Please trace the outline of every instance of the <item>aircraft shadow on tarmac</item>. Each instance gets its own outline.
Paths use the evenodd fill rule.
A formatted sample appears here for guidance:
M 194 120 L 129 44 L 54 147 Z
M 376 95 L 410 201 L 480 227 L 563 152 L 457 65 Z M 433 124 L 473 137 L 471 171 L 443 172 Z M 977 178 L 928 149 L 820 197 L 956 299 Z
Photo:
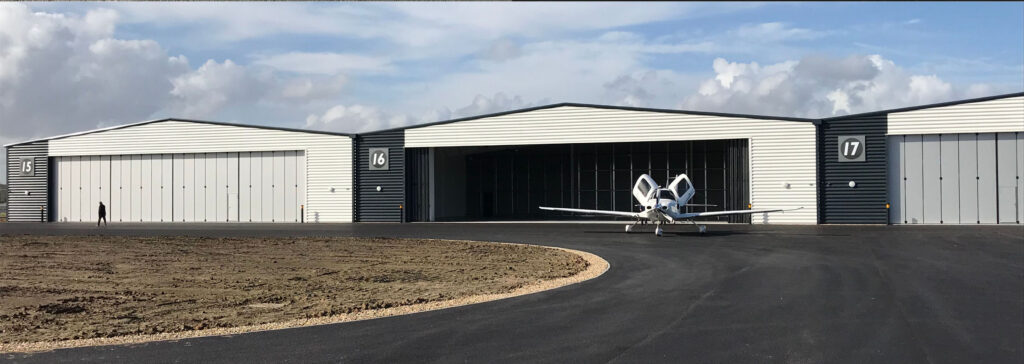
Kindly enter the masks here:
M 664 236 L 707 237 L 739 235 L 762 234 L 762 232 L 751 232 L 729 231 L 708 231 L 702 234 L 696 231 L 666 231 L 663 232 Z M 588 234 L 614 234 L 626 236 L 638 236 L 649 235 L 654 236 L 653 230 L 647 231 L 639 229 L 629 233 L 621 231 L 601 231 L 591 230 L 582 232 Z
M 853 235 L 847 234 L 833 234 L 811 233 L 799 233 L 779 231 L 747 231 L 709 230 L 702 234 L 696 231 L 671 231 L 666 229 L 663 233 L 665 237 L 671 236 L 686 237 L 720 237 L 738 235 L 743 235 L 756 236 L 760 235 L 783 236 L 809 236 L 832 237 L 847 237 Z M 608 234 L 631 235 L 654 235 L 652 230 L 645 230 L 639 229 L 629 233 L 626 233 L 620 230 L 609 230 L 605 231 L 591 230 L 582 231 L 583 233 L 590 234 Z

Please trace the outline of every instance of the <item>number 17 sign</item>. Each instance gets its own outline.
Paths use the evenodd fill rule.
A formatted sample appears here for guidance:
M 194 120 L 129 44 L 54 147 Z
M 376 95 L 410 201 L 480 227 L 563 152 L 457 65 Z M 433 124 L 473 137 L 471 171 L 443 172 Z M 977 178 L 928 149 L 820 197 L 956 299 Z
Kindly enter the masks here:
M 865 138 L 862 134 L 857 136 L 838 136 L 839 158 L 839 162 L 861 162 L 865 161 Z

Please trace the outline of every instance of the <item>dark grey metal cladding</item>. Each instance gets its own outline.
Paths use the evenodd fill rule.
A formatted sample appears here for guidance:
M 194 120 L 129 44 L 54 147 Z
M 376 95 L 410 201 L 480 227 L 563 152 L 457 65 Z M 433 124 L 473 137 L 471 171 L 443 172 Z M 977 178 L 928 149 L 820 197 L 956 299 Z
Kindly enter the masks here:
M 405 193 L 404 173 L 405 169 L 404 130 L 397 130 L 359 135 L 355 137 L 355 197 L 354 217 L 356 222 L 401 222 L 401 213 L 400 206 L 404 203 Z M 388 148 L 388 170 L 370 170 L 369 148 Z M 376 190 L 379 185 L 381 190 Z
M 36 222 L 40 221 L 40 210 L 42 206 L 42 217 L 43 221 L 49 221 L 49 175 L 48 140 L 10 146 L 7 149 L 7 166 L 9 202 L 8 207 L 9 221 Z M 20 162 L 21 158 L 33 158 L 35 171 L 33 176 L 20 176 Z
M 869 115 L 844 119 L 829 119 L 818 126 L 819 190 L 819 223 L 844 224 L 884 224 L 888 222 L 886 205 L 887 201 L 887 115 Z M 846 135 L 865 135 L 865 162 L 839 162 L 839 137 Z M 855 182 L 855 187 L 849 187 L 851 181 Z

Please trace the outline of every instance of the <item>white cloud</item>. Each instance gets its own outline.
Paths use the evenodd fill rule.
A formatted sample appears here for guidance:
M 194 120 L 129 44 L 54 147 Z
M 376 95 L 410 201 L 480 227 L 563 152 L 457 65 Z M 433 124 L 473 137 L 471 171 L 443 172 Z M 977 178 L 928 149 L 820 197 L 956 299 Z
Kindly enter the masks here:
M 33 12 L 23 4 L 0 3 L 0 138 L 13 141 L 55 135 L 152 118 L 156 115 L 213 119 L 223 119 L 225 109 L 234 108 L 259 112 L 274 108 L 288 110 L 293 118 L 321 100 L 337 98 L 348 79 L 342 74 L 321 74 L 287 75 L 267 66 L 238 64 L 230 60 L 219 61 L 207 60 L 194 70 L 184 56 L 171 56 L 157 41 L 146 39 L 120 39 L 113 36 L 120 18 L 117 12 L 107 9 L 94 9 L 81 16 L 57 13 Z
M 469 104 L 452 111 L 445 106 L 416 115 L 406 113 L 385 111 L 377 107 L 357 104 L 349 105 L 336 105 L 319 114 L 315 113 L 307 115 L 305 128 L 309 129 L 342 132 L 364 132 L 438 121 L 495 113 L 534 106 L 538 104 L 524 102 L 522 97 L 517 95 L 510 97 L 501 92 L 490 97 L 477 94 Z
M 808 29 L 791 27 L 787 24 L 778 22 L 767 22 L 769 23 L 751 24 L 742 26 L 730 33 L 736 37 L 749 41 L 762 42 L 766 41 L 771 42 L 775 42 L 797 40 L 811 40 L 821 38 L 826 36 L 827 32 Z
M 409 117 L 405 115 L 388 113 L 376 107 L 356 104 L 357 105 L 337 105 L 327 109 L 322 115 L 312 114 L 307 116 L 305 125 L 306 129 L 345 132 L 360 132 L 383 129 L 411 124 Z
M 502 61 L 515 58 L 521 55 L 522 51 L 518 44 L 508 39 L 503 38 L 492 42 L 488 48 L 480 53 L 482 58 L 494 61 Z
M 699 92 L 684 98 L 680 106 L 685 109 L 802 117 L 825 117 L 947 101 L 990 90 L 984 86 L 976 85 L 960 90 L 935 75 L 919 75 L 911 74 L 891 61 L 878 55 L 865 56 L 853 56 L 841 59 L 816 56 L 764 66 L 755 63 L 732 63 L 720 58 L 712 63 L 716 76 L 703 82 Z
M 272 67 L 280 70 L 305 74 L 320 74 L 333 75 L 341 73 L 351 74 L 356 73 L 372 74 L 390 72 L 394 70 L 389 61 L 384 58 L 367 56 L 355 54 L 290 52 L 281 54 L 254 57 L 253 63 Z
M 172 86 L 168 79 L 188 70 L 183 58 L 170 56 L 156 42 L 145 40 L 124 40 L 112 38 L 118 15 L 108 10 L 93 10 L 80 17 L 32 12 L 24 4 L 0 3 L 0 132 L 5 139 L 27 139 L 91 128 L 103 122 L 143 119 L 162 107 Z

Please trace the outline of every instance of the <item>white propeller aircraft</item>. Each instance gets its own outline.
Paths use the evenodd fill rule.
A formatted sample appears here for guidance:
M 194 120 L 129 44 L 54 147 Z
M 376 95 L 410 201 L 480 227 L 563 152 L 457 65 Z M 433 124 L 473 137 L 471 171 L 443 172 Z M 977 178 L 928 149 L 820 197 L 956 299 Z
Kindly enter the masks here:
M 707 231 L 706 225 L 698 225 L 693 219 L 697 217 L 779 212 L 797 210 L 803 208 L 789 209 L 738 210 L 686 213 L 684 209 L 688 206 L 714 206 L 712 205 L 689 204 L 690 199 L 695 195 L 695 189 L 686 174 L 680 174 L 671 182 L 667 188 L 661 188 L 648 174 L 642 174 L 633 186 L 632 194 L 644 209 L 640 212 L 630 212 L 565 208 L 558 208 L 539 206 L 541 210 L 571 212 L 575 213 L 601 215 L 621 216 L 633 218 L 637 221 L 624 227 L 627 233 L 632 231 L 635 225 L 643 221 L 650 221 L 656 224 L 655 233 L 658 237 L 663 235 L 662 224 L 688 221 L 698 228 L 701 235 Z M 680 195 L 679 190 L 681 183 L 685 183 L 686 191 Z

